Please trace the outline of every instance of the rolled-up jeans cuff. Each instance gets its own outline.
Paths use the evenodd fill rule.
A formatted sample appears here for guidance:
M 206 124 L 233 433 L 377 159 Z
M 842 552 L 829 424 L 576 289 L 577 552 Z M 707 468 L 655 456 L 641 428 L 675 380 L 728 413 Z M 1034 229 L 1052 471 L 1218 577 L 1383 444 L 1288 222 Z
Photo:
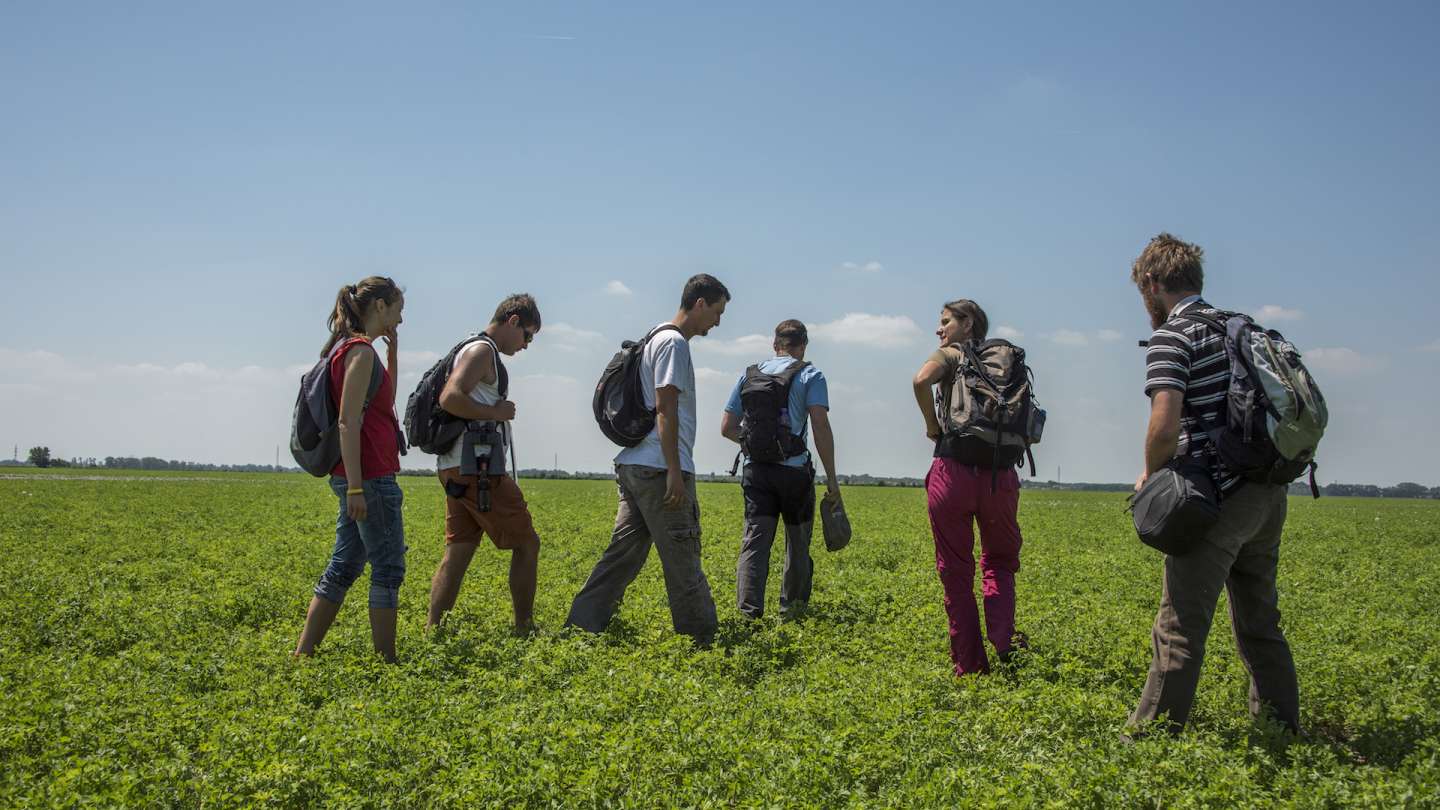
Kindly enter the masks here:
M 398 586 L 393 587 L 372 583 L 369 592 L 369 607 L 373 609 L 398 609 Z

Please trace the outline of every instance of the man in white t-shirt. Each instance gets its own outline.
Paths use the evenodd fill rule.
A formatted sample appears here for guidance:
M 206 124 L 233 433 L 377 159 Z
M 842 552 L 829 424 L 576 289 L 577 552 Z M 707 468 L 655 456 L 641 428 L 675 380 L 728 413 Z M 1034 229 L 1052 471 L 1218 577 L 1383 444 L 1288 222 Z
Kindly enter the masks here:
M 481 540 L 487 536 L 498 549 L 511 551 L 509 580 L 516 633 L 522 635 L 534 632 L 533 609 L 537 578 L 539 541 L 526 500 L 504 462 L 516 406 L 508 397 L 508 375 L 499 355 L 511 356 L 528 348 L 541 327 L 540 309 L 531 295 L 522 293 L 509 296 L 499 304 L 488 327 L 455 355 L 450 376 L 439 396 L 438 406 L 477 429 L 472 442 L 486 436 L 474 473 L 466 473 L 464 461 L 464 436 L 436 460 L 438 477 L 446 493 L 445 551 L 432 581 L 427 627 L 438 627 L 456 600 L 465 574 Z
M 701 645 L 711 643 L 717 626 L 716 607 L 701 565 L 699 510 L 695 487 L 693 451 L 697 423 L 694 369 L 688 341 L 718 325 L 731 295 L 722 283 L 706 273 L 689 278 L 683 292 L 680 309 L 671 321 L 658 325 L 643 349 L 640 372 L 646 406 L 656 410 L 656 426 L 640 444 L 622 450 L 615 458 L 619 503 L 611 542 L 572 605 L 567 623 L 598 634 L 609 624 L 627 589 L 643 567 L 653 542 L 661 559 L 674 631 L 691 636 Z

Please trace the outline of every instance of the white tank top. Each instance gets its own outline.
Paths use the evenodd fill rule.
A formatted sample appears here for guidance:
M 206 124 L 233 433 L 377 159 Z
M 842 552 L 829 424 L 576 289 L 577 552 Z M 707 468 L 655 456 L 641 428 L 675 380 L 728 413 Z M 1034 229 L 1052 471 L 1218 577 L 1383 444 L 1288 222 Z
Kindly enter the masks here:
M 490 383 L 481 382 L 468 392 L 468 396 L 476 403 L 483 406 L 491 406 L 501 401 L 498 385 L 498 375 L 496 367 L 492 364 L 492 374 L 495 379 Z M 436 469 L 443 470 L 460 467 L 463 442 L 458 439 L 448 452 L 438 457 Z M 453 375 L 462 358 L 485 344 L 481 341 L 476 341 L 457 354 L 451 369 Z M 508 439 L 508 427 L 504 432 Z

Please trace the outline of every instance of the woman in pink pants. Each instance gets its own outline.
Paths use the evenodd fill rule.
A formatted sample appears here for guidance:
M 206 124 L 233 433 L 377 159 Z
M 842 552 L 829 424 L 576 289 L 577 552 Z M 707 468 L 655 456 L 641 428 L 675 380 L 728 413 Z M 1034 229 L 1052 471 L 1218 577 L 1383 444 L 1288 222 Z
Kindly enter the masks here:
M 936 560 L 948 617 L 951 655 L 956 675 L 988 672 L 989 666 L 981 635 L 979 617 L 973 591 L 975 567 L 973 526 L 978 524 L 982 551 L 980 561 L 986 632 L 1002 663 L 1008 660 L 1015 646 L 1024 646 L 1024 636 L 1015 632 L 1015 581 L 1022 539 L 1017 520 L 1019 481 L 1017 470 L 1009 464 L 994 472 L 989 446 L 972 438 L 943 433 L 931 386 L 949 391 L 964 353 L 958 348 L 967 341 L 984 341 L 988 331 L 988 317 L 975 301 L 960 299 L 943 305 L 937 335 L 940 347 L 926 360 L 913 380 L 915 396 L 925 420 L 927 436 L 935 441 L 934 459 L 926 479 L 928 511 L 936 548 Z

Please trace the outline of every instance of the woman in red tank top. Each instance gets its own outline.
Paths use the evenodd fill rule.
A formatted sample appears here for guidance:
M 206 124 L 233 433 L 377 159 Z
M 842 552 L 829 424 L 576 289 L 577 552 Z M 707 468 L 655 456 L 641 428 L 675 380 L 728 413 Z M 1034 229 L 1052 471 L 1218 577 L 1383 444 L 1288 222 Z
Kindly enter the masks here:
M 403 322 L 404 295 L 392 279 L 374 276 L 341 288 L 327 323 L 331 333 L 320 356 L 329 358 L 331 394 L 338 403 L 341 460 L 332 471 L 330 485 L 340 502 L 332 557 L 315 588 L 295 655 L 311 655 L 334 621 L 345 595 L 368 561 L 372 567 L 369 600 L 372 641 L 377 652 L 388 661 L 394 662 L 398 592 L 404 577 L 403 495 L 395 479 L 401 450 L 400 428 L 395 412 L 395 381 L 397 377 L 397 328 Z M 382 365 L 372 343 L 382 336 L 386 340 L 388 362 Z M 381 377 L 372 394 L 370 387 L 374 375 Z

